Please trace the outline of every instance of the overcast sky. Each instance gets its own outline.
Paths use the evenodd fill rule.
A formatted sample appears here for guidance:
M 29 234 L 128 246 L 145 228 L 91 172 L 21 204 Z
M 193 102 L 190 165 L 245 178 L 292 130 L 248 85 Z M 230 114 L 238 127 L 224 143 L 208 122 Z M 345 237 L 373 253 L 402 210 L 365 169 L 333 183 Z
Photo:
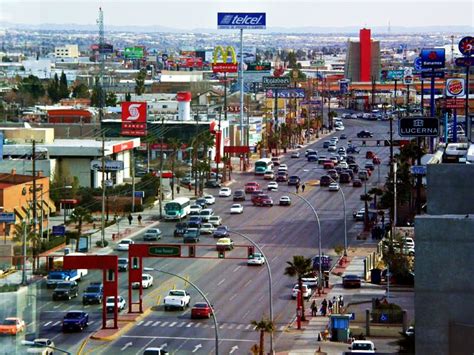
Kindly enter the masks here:
M 338 26 L 388 26 L 389 21 L 392 27 L 399 26 L 411 27 L 416 26 L 444 26 L 461 25 L 474 26 L 474 5 L 472 0 L 435 1 L 423 0 L 377 0 L 373 1 L 337 0 L 302 0 L 206 0 L 135 0 L 122 1 L 112 0 L 64 0 L 60 1 L 42 0 L 0 0 L 0 21 L 5 21 L 24 24 L 64 23 L 87 24 L 95 24 L 98 14 L 98 7 L 103 6 L 105 25 L 157 25 L 181 29 L 206 28 L 216 28 L 217 12 L 267 12 L 267 28 L 271 27 Z

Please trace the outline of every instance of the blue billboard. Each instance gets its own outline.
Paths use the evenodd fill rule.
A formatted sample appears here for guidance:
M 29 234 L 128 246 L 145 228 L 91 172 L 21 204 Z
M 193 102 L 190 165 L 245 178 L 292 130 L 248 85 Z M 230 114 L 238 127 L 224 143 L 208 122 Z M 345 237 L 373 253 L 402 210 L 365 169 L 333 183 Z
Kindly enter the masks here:
M 445 48 L 426 48 L 421 50 L 421 55 L 420 53 L 421 61 L 421 67 L 424 68 L 434 69 L 437 68 L 445 68 Z
M 218 29 L 266 29 L 266 13 L 229 13 L 218 13 Z

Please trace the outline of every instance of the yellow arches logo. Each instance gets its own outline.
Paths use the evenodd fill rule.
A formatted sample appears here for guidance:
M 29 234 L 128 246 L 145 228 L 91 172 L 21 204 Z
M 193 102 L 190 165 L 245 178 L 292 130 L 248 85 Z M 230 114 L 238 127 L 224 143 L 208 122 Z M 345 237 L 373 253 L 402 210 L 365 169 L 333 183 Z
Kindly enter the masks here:
M 238 66 L 237 59 L 234 48 L 231 46 L 227 46 L 224 50 L 224 46 L 216 46 L 213 53 L 213 63 L 212 68 L 214 73 L 222 73 L 237 72 Z M 231 58 L 231 62 L 228 62 L 229 54 Z M 220 55 L 221 61 L 218 60 Z

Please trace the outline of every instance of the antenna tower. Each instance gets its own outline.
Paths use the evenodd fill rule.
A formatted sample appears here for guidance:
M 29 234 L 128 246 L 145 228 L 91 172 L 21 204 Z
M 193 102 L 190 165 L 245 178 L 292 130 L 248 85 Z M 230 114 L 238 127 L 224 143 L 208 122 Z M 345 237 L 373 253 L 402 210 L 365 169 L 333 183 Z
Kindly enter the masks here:
M 101 123 L 104 117 L 105 95 L 104 79 L 105 69 L 105 59 L 104 46 L 105 42 L 104 37 L 104 27 L 103 12 L 100 6 L 99 8 L 99 17 L 97 21 L 99 28 L 99 63 L 100 61 L 99 74 L 99 120 Z

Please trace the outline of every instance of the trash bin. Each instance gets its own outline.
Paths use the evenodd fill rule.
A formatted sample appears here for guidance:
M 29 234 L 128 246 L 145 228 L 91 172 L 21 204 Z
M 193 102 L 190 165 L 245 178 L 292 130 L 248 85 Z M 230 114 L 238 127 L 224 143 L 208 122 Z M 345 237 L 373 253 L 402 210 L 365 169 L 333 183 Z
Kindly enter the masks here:
M 380 284 L 381 282 L 381 270 L 377 268 L 375 268 L 370 270 L 371 274 L 371 283 L 376 284 Z

